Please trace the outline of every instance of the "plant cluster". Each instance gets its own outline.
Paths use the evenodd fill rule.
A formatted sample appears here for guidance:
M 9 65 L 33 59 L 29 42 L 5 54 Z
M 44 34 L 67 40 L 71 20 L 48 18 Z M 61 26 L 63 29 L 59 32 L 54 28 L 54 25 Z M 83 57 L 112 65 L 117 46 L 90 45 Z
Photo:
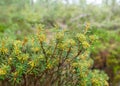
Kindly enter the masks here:
M 37 34 L 30 37 L 26 37 L 22 40 L 15 40 L 8 37 L 1 40 L 0 49 L 0 81 L 2 86 L 8 85 L 15 86 L 66 86 L 108 86 L 107 82 L 108 78 L 106 74 L 105 73 L 98 70 L 92 70 L 93 61 L 89 56 L 89 48 L 91 44 L 94 40 L 94 36 L 89 36 L 88 38 L 87 34 L 88 25 L 84 33 L 74 33 L 70 34 L 69 31 L 60 30 L 56 29 L 52 39 L 51 40 L 47 39 L 47 35 L 45 35 L 45 33 L 41 26 L 39 26 L 39 29 Z
M 120 61 L 119 58 L 120 60 L 119 52 L 120 54 L 120 49 L 119 44 L 120 46 L 120 40 L 119 35 L 120 37 L 119 30 L 118 31 L 110 32 L 112 31 L 107 31 L 102 29 L 96 30 L 94 28 L 94 31 L 92 31 L 94 35 L 97 35 L 99 40 L 96 40 L 98 41 L 94 43 L 94 49 L 91 50 L 91 56 L 94 60 L 95 61 L 94 64 L 94 68 L 101 69 L 102 69 L 107 73 L 110 78 L 110 81 L 112 85 L 117 86 L 119 85 L 120 81 L 120 75 L 119 77 L 120 72 L 120 68 L 119 63 L 120 65 Z

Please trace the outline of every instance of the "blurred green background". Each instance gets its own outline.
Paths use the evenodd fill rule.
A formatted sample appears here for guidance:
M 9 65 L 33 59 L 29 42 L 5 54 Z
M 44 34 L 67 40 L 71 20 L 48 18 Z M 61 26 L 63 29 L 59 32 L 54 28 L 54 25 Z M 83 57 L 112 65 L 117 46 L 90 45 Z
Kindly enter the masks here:
M 80 31 L 84 28 L 86 23 L 90 23 L 90 32 L 95 35 L 98 39 L 94 44 L 93 48 L 91 50 L 91 56 L 94 60 L 94 64 L 93 68 L 103 70 L 107 73 L 110 79 L 109 80 L 110 86 L 119 86 L 120 84 L 120 8 L 120 1 L 118 0 L 0 0 L 0 37 L 7 36 L 5 37 L 10 37 L 14 39 L 21 39 L 37 32 L 36 27 L 36 25 L 42 24 L 45 25 L 46 32 L 49 35 L 56 25 L 60 27 L 60 29 L 67 29 L 70 31 L 75 32 Z

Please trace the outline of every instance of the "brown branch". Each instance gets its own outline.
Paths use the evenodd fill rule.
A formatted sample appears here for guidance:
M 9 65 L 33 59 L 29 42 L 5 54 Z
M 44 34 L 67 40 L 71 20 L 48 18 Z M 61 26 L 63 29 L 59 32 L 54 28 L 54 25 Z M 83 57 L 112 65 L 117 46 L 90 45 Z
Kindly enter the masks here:
M 34 86 L 35 85 L 36 86 L 38 81 L 39 79 L 40 81 L 40 78 L 49 70 L 47 69 L 43 71 L 40 75 L 35 78 Z
M 44 43 L 40 42 L 42 51 L 46 59 L 46 64 L 47 62 L 47 55 L 45 50 L 43 46 L 43 44 Z
M 54 49 L 53 54 L 50 56 L 53 57 L 55 53 L 57 48 L 58 42 L 57 42 Z
M 70 61 L 71 61 L 77 57 L 81 54 L 82 50 L 79 50 L 79 51 L 76 56 L 73 57 Z
M 23 77 L 24 81 L 24 86 L 27 86 L 26 75 L 24 73 Z
M 53 79 L 51 83 L 54 84 L 60 77 L 59 72 L 61 64 L 62 51 L 61 51 L 59 56 L 59 60 L 58 69 L 54 72 L 57 72 L 58 75 L 57 76 L 55 79 Z

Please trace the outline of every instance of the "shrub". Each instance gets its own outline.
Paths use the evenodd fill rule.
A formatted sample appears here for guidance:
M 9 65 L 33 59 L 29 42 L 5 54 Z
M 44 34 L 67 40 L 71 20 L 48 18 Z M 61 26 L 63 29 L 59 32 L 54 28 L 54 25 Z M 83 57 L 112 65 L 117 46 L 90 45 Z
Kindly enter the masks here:
M 103 69 L 105 72 L 106 70 L 106 72 L 110 78 L 110 80 L 109 80 L 111 84 L 111 85 L 118 86 L 118 85 L 120 81 L 120 75 L 119 77 L 120 71 L 120 65 L 119 67 L 120 62 L 120 58 L 119 54 L 120 52 L 120 48 L 119 44 L 120 46 L 119 30 L 117 31 L 118 30 L 114 31 L 109 31 L 102 29 L 93 29 L 93 34 L 97 35 L 99 40 L 96 40 L 98 41 L 94 43 L 94 49 L 91 50 L 91 58 L 92 56 L 95 62 L 94 64 L 94 68 L 101 69 Z
M 106 74 L 105 73 L 98 70 L 92 70 L 93 61 L 89 56 L 89 48 L 93 40 L 93 36 L 91 41 L 90 39 L 87 35 L 86 37 L 87 31 L 84 33 L 74 33 L 70 34 L 69 31 L 65 31 L 56 29 L 51 40 L 47 39 L 48 38 L 43 29 L 42 30 L 40 26 L 38 33 L 35 35 L 30 37 L 26 37 L 22 40 L 15 40 L 8 37 L 1 40 L 0 49 L 0 75 L 1 85 L 4 86 L 8 85 L 11 86 L 108 86 L 107 82 L 108 78 Z

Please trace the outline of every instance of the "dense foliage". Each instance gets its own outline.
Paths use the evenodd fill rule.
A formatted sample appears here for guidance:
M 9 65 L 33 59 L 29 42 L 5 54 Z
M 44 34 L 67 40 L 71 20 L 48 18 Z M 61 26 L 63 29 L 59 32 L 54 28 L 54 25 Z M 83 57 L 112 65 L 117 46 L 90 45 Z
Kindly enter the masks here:
M 62 85 L 71 86 L 102 86 L 107 85 L 107 81 L 108 79 L 107 74 L 109 77 L 109 82 L 108 80 L 110 86 L 119 86 L 120 82 L 120 65 L 119 67 L 120 61 L 120 29 L 120 11 L 119 9 L 120 5 L 117 0 L 101 0 L 103 4 L 96 5 L 95 3 L 87 4 L 87 0 L 76 0 L 80 2 L 78 3 L 74 2 L 75 0 L 64 0 L 64 4 L 62 0 L 39 0 L 35 3 L 31 0 L 0 0 L 0 60 L 0 86 L 12 85 L 16 85 L 16 86 L 20 85 L 24 86 L 29 85 L 27 86 L 34 85 L 39 86 L 39 82 L 43 86 L 47 84 L 55 86 L 59 85 L 64 86 Z M 43 30 L 36 28 L 40 24 L 45 25 Z M 84 29 L 89 27 L 90 25 L 90 30 L 86 33 Z M 82 50 L 79 56 L 76 56 L 79 51 L 79 49 Z M 86 28 L 86 26 L 86 22 L 90 22 L 88 23 Z M 74 1 L 71 4 L 70 1 Z M 76 57 L 73 60 L 72 57 Z M 106 71 L 107 75 L 104 73 Z
M 103 72 L 98 71 L 100 70 L 91 70 L 93 64 L 93 60 L 89 57 L 89 50 L 88 52 L 91 43 L 95 40 L 94 36 L 92 35 L 88 37 L 86 36 L 88 27 L 88 25 L 83 33 L 73 33 L 72 35 L 67 31 L 56 30 L 55 36 L 53 36 L 54 38 L 48 41 L 46 41 L 45 33 L 40 28 L 39 33 L 31 37 L 27 37 L 22 40 L 13 40 L 8 38 L 10 37 L 1 40 L 0 55 L 1 55 L 0 62 L 0 73 L 1 85 L 3 86 L 6 84 L 10 86 L 10 84 L 16 86 L 22 86 L 20 85 L 29 86 L 41 86 L 39 85 L 46 86 L 46 85 L 53 86 L 57 86 L 55 85 L 62 86 L 78 86 L 76 85 L 83 86 L 89 86 L 87 85 L 94 86 L 108 86 L 107 82 L 108 78 L 106 74 Z
M 120 62 L 119 58 L 120 60 L 119 52 L 120 54 L 120 40 L 119 36 L 120 36 L 119 30 L 116 30 L 113 32 L 100 29 L 101 30 L 94 30 L 94 34 L 96 35 L 99 34 L 98 39 L 96 43 L 94 43 L 94 47 L 95 45 L 94 49 L 91 50 L 91 56 L 94 60 L 95 64 L 94 62 L 94 68 L 96 68 L 101 69 L 106 71 L 106 74 L 107 72 L 110 78 L 110 82 L 114 82 L 111 84 L 114 85 L 118 86 L 119 85 L 120 75 L 119 77 L 120 69 L 120 65 L 119 67 Z M 100 46 L 97 46 L 98 45 Z

